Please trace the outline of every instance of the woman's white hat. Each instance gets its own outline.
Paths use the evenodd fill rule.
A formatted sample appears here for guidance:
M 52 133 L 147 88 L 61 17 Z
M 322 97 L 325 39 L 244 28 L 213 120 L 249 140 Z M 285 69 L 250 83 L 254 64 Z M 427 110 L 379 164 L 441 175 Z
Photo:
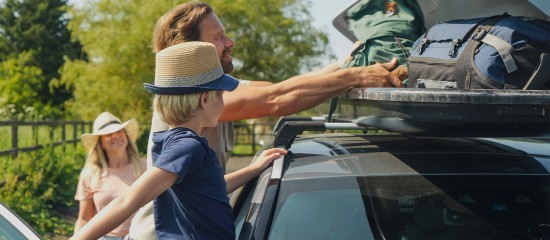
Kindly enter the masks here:
M 176 95 L 216 90 L 233 91 L 239 84 L 238 80 L 224 73 L 220 62 L 216 48 L 213 44 L 205 42 L 187 42 L 174 45 L 164 49 L 156 54 L 155 80 L 154 85 L 146 83 L 144 85 L 149 92 L 154 94 L 169 95 Z
M 88 151 L 96 145 L 101 135 L 107 135 L 118 131 L 124 129 L 128 137 L 131 142 L 135 143 L 137 139 L 139 131 L 139 125 L 136 119 L 133 118 L 123 123 L 119 118 L 108 112 L 104 112 L 99 115 L 96 118 L 93 125 L 93 133 L 86 133 L 81 135 L 81 140 L 84 148 Z

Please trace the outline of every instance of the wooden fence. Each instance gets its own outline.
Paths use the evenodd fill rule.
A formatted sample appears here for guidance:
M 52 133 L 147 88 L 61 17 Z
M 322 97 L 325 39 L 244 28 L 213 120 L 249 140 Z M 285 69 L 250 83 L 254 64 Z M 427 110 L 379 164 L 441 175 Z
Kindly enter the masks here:
M 16 157 L 18 153 L 38 150 L 50 145 L 57 146 L 61 145 L 64 149 L 66 144 L 71 143 L 76 145 L 80 140 L 80 134 L 87 132 L 91 132 L 93 122 L 75 121 L 0 121 L 0 135 L 4 135 L 0 139 L 0 156 L 8 156 L 10 155 Z
M 65 148 L 65 144 L 76 144 L 80 142 L 80 134 L 92 131 L 93 122 L 75 121 L 15 121 L 0 121 L 0 157 L 5 156 L 11 156 L 16 157 L 19 153 L 35 151 L 51 145 Z M 251 124 L 239 122 L 235 122 L 235 144 L 246 148 L 245 155 L 254 154 L 261 146 L 265 142 L 272 138 L 272 123 L 253 123 Z M 236 155 L 242 155 L 242 153 L 236 153 Z

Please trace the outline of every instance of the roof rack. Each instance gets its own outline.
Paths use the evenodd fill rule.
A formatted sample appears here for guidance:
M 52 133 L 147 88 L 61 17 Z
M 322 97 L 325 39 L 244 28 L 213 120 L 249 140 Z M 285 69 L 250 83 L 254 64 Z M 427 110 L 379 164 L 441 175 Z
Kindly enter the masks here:
M 359 125 L 365 125 L 386 131 L 419 136 L 470 137 L 523 137 L 550 136 L 550 90 L 521 90 L 485 89 L 466 90 L 450 89 L 427 89 L 370 88 L 368 89 L 352 89 L 340 102 L 345 108 L 339 113 Z
M 292 144 L 296 136 L 306 131 L 316 131 L 339 130 L 361 130 L 366 132 L 367 128 L 366 126 L 362 126 L 355 123 L 348 122 L 342 123 L 332 123 L 326 122 L 326 118 L 322 117 L 310 117 L 288 116 L 280 118 L 276 124 L 273 132 L 274 138 L 274 142 L 273 144 L 275 147 L 288 149 Z M 285 157 L 281 155 L 281 157 L 273 161 L 273 167 L 270 179 L 275 180 L 280 180 L 282 177 Z
M 276 132 L 285 122 L 292 121 L 318 121 L 325 122 L 326 120 L 326 118 L 321 116 L 317 117 L 297 116 L 282 116 L 284 117 L 280 117 L 279 119 L 276 123 L 273 130 L 273 134 L 274 136 Z
M 277 147 L 289 148 L 296 137 L 298 135 L 306 131 L 316 131 L 339 130 L 362 130 L 366 132 L 367 128 L 366 126 L 362 126 L 355 123 L 350 122 L 340 123 L 332 123 L 326 122 L 325 118 L 319 117 L 302 117 L 289 116 L 285 117 L 281 117 L 277 123 L 273 133 L 274 137 L 274 146 Z

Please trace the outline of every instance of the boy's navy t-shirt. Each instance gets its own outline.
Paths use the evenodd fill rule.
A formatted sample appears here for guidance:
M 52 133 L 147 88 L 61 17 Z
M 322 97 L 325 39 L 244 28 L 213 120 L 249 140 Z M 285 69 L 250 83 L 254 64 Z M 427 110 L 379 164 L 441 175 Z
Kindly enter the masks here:
M 169 189 L 157 197 L 154 201 L 154 216 L 156 233 L 159 239 L 235 239 L 233 214 L 226 191 L 226 185 L 223 173 L 216 156 L 212 149 L 208 147 L 206 139 L 199 136 L 189 129 L 183 128 L 176 128 L 166 131 L 153 133 L 153 143 L 152 152 L 153 166 L 176 174 L 180 178 Z

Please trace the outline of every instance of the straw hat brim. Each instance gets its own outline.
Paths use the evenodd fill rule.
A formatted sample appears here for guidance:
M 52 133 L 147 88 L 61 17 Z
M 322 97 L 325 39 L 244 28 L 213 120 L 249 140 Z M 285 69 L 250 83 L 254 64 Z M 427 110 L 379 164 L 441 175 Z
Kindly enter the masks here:
M 144 87 L 152 94 L 167 95 L 177 95 L 210 91 L 218 90 L 231 91 L 235 90 L 239 84 L 239 81 L 235 78 L 227 74 L 223 74 L 223 75 L 216 79 L 207 83 L 201 85 L 185 87 L 162 87 L 147 83 L 144 83 Z
M 137 142 L 136 141 L 139 133 L 139 122 L 133 118 L 121 124 L 113 124 L 109 125 L 102 129 L 92 133 L 86 133 L 81 135 L 81 141 L 84 148 L 88 151 L 96 145 L 98 140 L 100 136 L 110 134 L 118 131 L 124 129 L 129 139 L 127 139 L 133 143 Z

